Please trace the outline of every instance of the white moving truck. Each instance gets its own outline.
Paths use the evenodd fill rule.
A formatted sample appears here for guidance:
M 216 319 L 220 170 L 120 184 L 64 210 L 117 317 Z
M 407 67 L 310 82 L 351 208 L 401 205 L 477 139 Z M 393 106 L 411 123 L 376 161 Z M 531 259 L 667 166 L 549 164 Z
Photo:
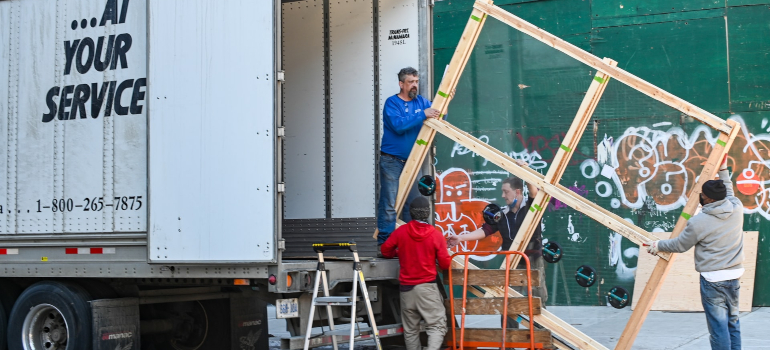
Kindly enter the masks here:
M 0 350 L 205 349 L 265 349 L 268 335 L 265 303 L 280 300 L 279 317 L 287 318 L 291 334 L 301 337 L 306 326 L 310 288 L 317 262 L 310 243 L 357 241 L 382 336 L 398 334 L 397 260 L 376 259 L 375 222 L 381 107 L 387 97 L 398 92 L 396 72 L 407 65 L 420 69 L 422 94 L 431 94 L 430 0 L 0 0 L 0 329 Z M 342 255 L 326 263 L 335 295 L 349 295 L 353 276 L 351 260 Z M 296 338 L 286 338 L 284 348 L 302 346 Z M 343 309 L 335 316 L 339 322 L 350 321 Z M 316 338 L 314 345 L 326 344 L 328 339 Z

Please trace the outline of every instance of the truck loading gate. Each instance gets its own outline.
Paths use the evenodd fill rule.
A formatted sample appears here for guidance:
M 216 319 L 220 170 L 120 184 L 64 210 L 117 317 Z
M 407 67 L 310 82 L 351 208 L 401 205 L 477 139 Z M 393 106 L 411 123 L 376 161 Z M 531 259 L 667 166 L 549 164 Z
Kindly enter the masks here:
M 449 93 L 455 89 L 487 17 L 491 16 L 597 70 L 583 101 L 546 175 L 518 166 L 512 158 L 441 119 L 428 119 L 419 134 L 400 179 L 396 208 L 400 213 L 406 198 L 407 190 L 412 186 L 437 131 L 496 165 L 528 182 L 536 184 L 540 189 L 523 224 L 524 234 L 518 235 L 509 250 L 522 251 L 534 232 L 551 197 L 556 198 L 576 210 L 594 219 L 637 244 L 658 239 L 656 236 L 630 223 L 613 213 L 585 199 L 559 184 L 559 180 L 564 172 L 572 154 L 596 107 L 608 82 L 613 78 L 683 113 L 720 132 L 719 136 L 676 224 L 671 237 L 679 235 L 697 208 L 701 185 L 716 174 L 717 166 L 729 149 L 740 130 L 740 124 L 731 120 L 726 121 L 617 67 L 616 62 L 608 58 L 601 59 L 533 25 L 494 5 L 489 0 L 477 0 L 433 102 L 433 107 L 445 114 L 449 103 Z M 630 349 L 675 258 L 676 254 L 660 254 L 656 266 L 615 349 Z M 580 349 L 607 349 L 600 344 L 546 310 L 542 310 L 542 314 L 534 317 L 535 322 L 550 330 L 561 339 Z M 501 297 L 507 290 L 500 288 L 488 288 L 484 291 L 472 290 L 478 297 Z M 507 293 L 512 297 L 522 296 L 508 287 Z M 462 267 L 464 262 L 456 259 L 452 263 L 457 267 Z M 554 339 L 558 347 L 567 348 L 561 341 Z M 477 268 L 469 263 L 468 268 Z

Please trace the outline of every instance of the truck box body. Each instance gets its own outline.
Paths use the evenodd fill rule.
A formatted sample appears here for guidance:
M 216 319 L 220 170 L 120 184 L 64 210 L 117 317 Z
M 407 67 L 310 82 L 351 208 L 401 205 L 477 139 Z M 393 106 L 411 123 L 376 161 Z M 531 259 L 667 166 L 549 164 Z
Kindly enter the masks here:
M 409 65 L 421 70 L 423 94 L 429 91 L 429 55 L 429 8 L 418 0 L 336 1 L 311 0 L 284 2 L 117 0 L 20 0 L 0 2 L 0 145 L 6 161 L 0 162 L 0 231 L 1 276 L 112 277 L 203 277 L 219 274 L 235 277 L 266 278 L 269 266 L 279 266 L 284 258 L 314 257 L 308 245 L 315 241 L 359 241 L 365 256 L 373 256 L 376 246 L 370 237 L 375 228 L 381 108 L 386 98 L 398 92 L 397 71 Z
M 310 293 L 318 264 L 310 243 L 356 241 L 374 312 L 383 322 L 384 337 L 401 335 L 398 313 L 398 260 L 376 259 L 376 209 L 381 112 L 385 99 L 399 92 L 397 72 L 408 65 L 420 70 L 422 93 L 430 94 L 430 6 L 423 0 L 338 1 L 334 0 L 273 1 L 204 0 L 0 0 L 0 301 L 0 323 L 10 327 L 0 327 L 0 348 L 64 348 L 68 349 L 163 348 L 235 349 L 267 347 L 266 302 L 290 306 L 276 317 L 287 319 L 291 337 L 282 339 L 286 348 L 296 347 L 309 322 Z M 349 295 L 354 273 L 350 252 L 328 251 L 326 264 L 331 295 Z M 27 320 L 60 319 L 68 337 L 54 339 L 44 323 L 28 325 Z M 349 310 L 331 313 L 338 320 L 351 316 Z M 332 340 L 316 338 L 314 347 Z

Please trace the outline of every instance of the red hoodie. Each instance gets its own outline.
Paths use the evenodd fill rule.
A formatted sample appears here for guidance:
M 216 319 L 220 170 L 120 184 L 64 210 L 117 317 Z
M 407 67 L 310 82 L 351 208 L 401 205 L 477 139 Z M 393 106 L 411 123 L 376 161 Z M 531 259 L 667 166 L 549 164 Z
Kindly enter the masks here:
M 436 268 L 436 260 L 443 271 L 450 267 L 451 259 L 447 251 L 446 242 L 441 232 L 431 225 L 413 220 L 395 230 L 381 247 L 381 252 L 384 257 L 391 258 L 398 256 L 400 261 L 400 273 L 399 280 L 402 285 L 416 285 L 435 281 L 437 273 Z

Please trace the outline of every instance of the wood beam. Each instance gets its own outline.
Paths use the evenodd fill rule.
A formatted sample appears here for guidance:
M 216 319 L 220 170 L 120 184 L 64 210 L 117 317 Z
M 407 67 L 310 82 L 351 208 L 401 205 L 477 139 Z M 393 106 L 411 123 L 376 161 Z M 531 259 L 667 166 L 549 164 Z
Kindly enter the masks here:
M 447 112 L 449 102 L 449 96 L 455 88 L 469 59 L 487 16 L 481 10 L 473 9 L 456 49 L 443 77 L 433 101 L 431 107 L 440 111 L 442 118 Z M 395 208 L 397 213 L 395 217 L 399 218 L 409 192 L 413 185 L 417 175 L 432 144 L 435 134 L 433 129 L 423 126 L 418 134 L 416 142 L 413 147 L 400 176 Z M 492 4 L 492 0 L 479 0 L 485 4 Z M 375 230 L 373 238 L 377 237 L 379 231 Z
M 505 286 L 505 271 L 497 270 L 474 270 L 469 272 L 467 284 L 471 286 Z M 522 269 L 511 269 L 509 275 L 509 286 L 527 286 L 527 277 L 526 270 Z M 452 285 L 464 285 L 464 269 L 452 269 Z M 531 271 L 532 287 L 540 286 L 539 271 Z M 448 271 L 444 270 L 444 284 L 449 285 Z
M 499 297 L 493 298 L 472 298 L 466 299 L 465 311 L 467 315 L 502 315 L 504 307 L 504 298 Z M 508 299 L 508 315 L 513 318 L 520 314 L 529 314 L 529 303 L 527 297 L 516 297 Z M 533 313 L 536 315 L 541 313 L 541 299 L 537 297 L 533 297 Z M 454 305 L 456 315 L 462 315 L 462 298 L 455 298 Z M 444 301 L 447 314 L 450 314 L 451 307 L 448 299 Z M 473 270 L 476 271 L 486 271 L 484 270 Z
M 495 149 L 443 120 L 427 120 L 425 124 L 500 167 L 527 182 L 533 183 L 541 190 L 554 197 L 576 210 L 588 216 L 639 245 L 645 242 L 658 239 L 656 236 L 636 226 L 615 214 L 591 202 L 559 184 L 553 184 L 546 182 L 543 175 L 527 167 L 521 167 L 509 156 Z M 663 259 L 669 259 L 669 253 L 660 253 L 659 257 Z M 544 210 L 543 206 L 539 210 Z
M 556 49 L 593 68 L 606 73 L 615 79 L 667 105 L 676 109 L 725 134 L 730 134 L 731 127 L 722 119 L 640 78 L 635 76 L 624 70 L 607 64 L 597 57 L 579 48 L 492 4 L 476 1 L 473 8 L 479 10 Z
M 636 337 L 658 294 L 668 273 L 673 265 L 673 261 L 676 255 L 672 254 L 668 261 L 659 259 L 639 299 L 635 305 L 635 308 L 616 346 L 615 350 L 631 349 Z M 671 234 L 671 238 L 677 237 L 685 228 L 689 219 L 698 207 L 702 185 L 707 181 L 714 178 L 724 156 L 728 151 L 740 130 L 740 124 L 732 120 L 726 122 L 732 126 L 731 132 L 727 135 L 721 134 L 714 146 L 708 159 L 696 183 L 690 193 L 689 198 Z
M 578 110 L 575 118 L 564 138 L 561 146 L 558 150 L 543 180 L 552 184 L 558 184 L 566 169 L 571 159 L 572 154 L 584 132 L 611 77 L 603 72 L 597 71 Z M 538 191 L 534 198 L 532 208 L 526 215 L 521 226 L 508 250 L 513 251 L 524 251 L 531 238 L 539 226 L 545 211 L 534 208 L 546 208 L 550 200 L 551 196 L 544 191 Z M 611 66 L 616 66 L 618 62 L 604 57 L 603 62 Z M 518 265 L 521 255 L 514 255 L 512 265 L 515 269 Z M 500 269 L 505 269 L 505 263 L 501 263 Z
M 486 347 L 498 346 L 502 339 L 502 330 L 499 326 L 495 329 L 466 328 L 464 331 L 464 347 L 470 347 L 469 344 L 474 343 L 481 343 L 481 346 Z M 506 329 L 506 342 L 517 343 L 530 343 L 529 330 L 525 329 Z M 543 348 L 548 349 L 552 348 L 552 339 L 549 332 L 545 330 L 534 330 L 535 342 L 543 344 Z M 458 327 L 455 333 L 459 340 L 455 343 L 451 343 L 453 331 L 450 329 L 445 336 L 445 341 L 451 344 L 455 345 L 459 342 L 460 330 Z

